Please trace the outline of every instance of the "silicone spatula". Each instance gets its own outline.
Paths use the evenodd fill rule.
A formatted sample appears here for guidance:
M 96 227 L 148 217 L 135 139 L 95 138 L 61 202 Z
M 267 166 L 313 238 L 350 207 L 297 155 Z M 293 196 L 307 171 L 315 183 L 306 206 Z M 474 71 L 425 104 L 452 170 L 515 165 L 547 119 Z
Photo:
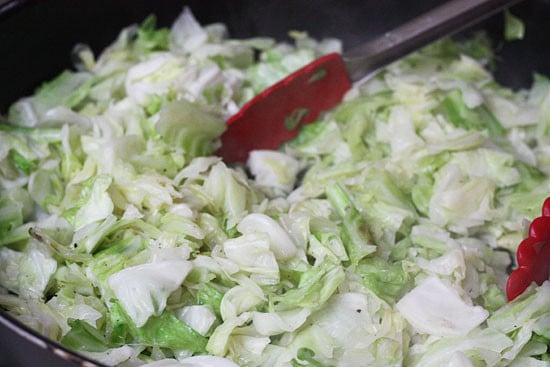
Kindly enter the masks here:
M 284 142 L 294 137 L 302 125 L 311 122 L 317 118 L 321 112 L 332 108 L 340 102 L 353 83 L 372 75 L 382 67 L 444 36 L 451 35 L 512 5 L 521 0 L 452 0 L 434 9 L 367 43 L 349 50 L 343 54 L 330 54 L 319 58 L 270 87 L 245 104 L 240 110 L 227 121 L 228 128 L 222 136 L 222 146 L 217 153 L 229 163 L 246 161 L 250 151 L 257 149 L 276 149 Z

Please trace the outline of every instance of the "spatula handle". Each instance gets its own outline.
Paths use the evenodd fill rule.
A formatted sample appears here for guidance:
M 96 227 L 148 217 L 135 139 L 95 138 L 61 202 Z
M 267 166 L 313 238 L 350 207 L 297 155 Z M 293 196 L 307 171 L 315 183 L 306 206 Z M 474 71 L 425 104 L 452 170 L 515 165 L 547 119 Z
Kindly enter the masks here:
M 357 81 L 396 60 L 438 39 L 460 31 L 522 0 L 452 0 L 428 12 L 369 42 L 351 49 L 343 55 L 349 75 L 352 81 Z

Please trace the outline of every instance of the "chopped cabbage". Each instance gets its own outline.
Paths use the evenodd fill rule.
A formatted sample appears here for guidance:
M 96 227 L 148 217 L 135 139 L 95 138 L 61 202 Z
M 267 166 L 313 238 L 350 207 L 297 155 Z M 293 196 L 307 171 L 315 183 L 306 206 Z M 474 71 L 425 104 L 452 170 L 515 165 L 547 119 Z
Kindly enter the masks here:
M 451 288 L 436 277 L 429 277 L 399 300 L 396 305 L 396 308 L 418 333 L 438 336 L 455 335 L 465 335 L 483 322 L 488 317 L 488 312 L 480 306 L 473 306 L 469 305 L 462 300 L 455 290 Z
M 495 83 L 488 68 L 494 56 L 483 35 L 461 43 L 445 38 L 392 64 L 371 80 L 354 86 L 341 104 L 301 130 L 298 136 L 277 151 L 255 150 L 246 165 L 229 166 L 215 155 L 227 118 L 266 87 L 323 54 L 342 51 L 338 39 L 315 40 L 302 32 L 290 32 L 292 42 L 279 43 L 270 38 L 230 39 L 224 24 L 201 25 L 187 7 L 170 28 L 156 27 L 154 16 L 123 30 L 113 44 L 97 56 L 86 45 L 77 45 L 75 71 L 65 71 L 10 108 L 7 121 L 0 124 L 0 306 L 14 317 L 49 338 L 106 365 L 163 367 L 306 366 L 547 366 L 550 359 L 550 281 L 529 287 L 524 294 L 508 304 L 503 289 L 513 254 L 524 235 L 525 224 L 537 215 L 550 189 L 550 78 L 537 74 L 532 89 L 515 92 Z M 506 14 L 508 38 L 521 38 L 524 29 L 519 19 Z

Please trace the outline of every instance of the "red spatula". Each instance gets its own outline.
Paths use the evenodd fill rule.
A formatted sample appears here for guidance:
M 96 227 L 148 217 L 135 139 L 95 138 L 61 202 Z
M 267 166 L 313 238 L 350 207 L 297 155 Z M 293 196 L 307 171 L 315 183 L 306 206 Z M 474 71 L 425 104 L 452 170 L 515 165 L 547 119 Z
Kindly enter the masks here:
M 330 109 L 339 103 L 353 83 L 373 74 L 383 66 L 442 37 L 464 29 L 468 26 L 502 10 L 522 0 L 453 0 L 361 46 L 351 49 L 343 55 L 331 54 L 322 57 L 305 66 L 269 88 L 244 105 L 241 110 L 227 121 L 228 128 L 222 137 L 222 146 L 217 154 L 223 157 L 226 162 L 245 162 L 251 149 L 276 149 L 284 142 L 294 137 L 302 125 L 311 122 L 317 118 L 320 112 Z

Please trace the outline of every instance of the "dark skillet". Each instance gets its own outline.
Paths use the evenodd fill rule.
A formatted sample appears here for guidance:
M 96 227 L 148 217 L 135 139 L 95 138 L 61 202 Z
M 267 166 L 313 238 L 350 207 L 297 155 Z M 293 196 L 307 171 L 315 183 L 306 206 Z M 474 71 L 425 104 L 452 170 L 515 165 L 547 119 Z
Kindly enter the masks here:
M 434 6 L 443 2 L 442 0 L 282 0 L 268 1 L 246 0 L 189 1 L 161 0 L 42 0 L 0 0 L 0 113 L 5 113 L 9 105 L 19 97 L 30 94 L 40 83 L 53 77 L 65 68 L 71 68 L 70 52 L 76 43 L 88 43 L 97 53 L 107 46 L 124 26 L 141 21 L 149 14 L 156 13 L 160 25 L 168 27 L 184 6 L 188 5 L 201 23 L 222 22 L 227 24 L 232 37 L 271 36 L 283 41 L 290 29 L 306 30 L 317 39 L 329 36 L 344 39 L 344 48 L 350 48 L 386 31 Z M 502 15 L 494 16 L 476 28 L 484 28 L 493 40 L 497 50 L 497 64 L 495 74 L 499 82 L 515 89 L 531 86 L 533 72 L 550 75 L 550 0 L 528 0 L 512 8 L 513 13 L 523 19 L 526 25 L 525 40 L 504 43 Z M 56 344 L 45 340 L 16 321 L 0 309 L 0 367 L 35 366 L 46 367 L 53 366 L 58 367 L 94 364 L 69 352 Z

